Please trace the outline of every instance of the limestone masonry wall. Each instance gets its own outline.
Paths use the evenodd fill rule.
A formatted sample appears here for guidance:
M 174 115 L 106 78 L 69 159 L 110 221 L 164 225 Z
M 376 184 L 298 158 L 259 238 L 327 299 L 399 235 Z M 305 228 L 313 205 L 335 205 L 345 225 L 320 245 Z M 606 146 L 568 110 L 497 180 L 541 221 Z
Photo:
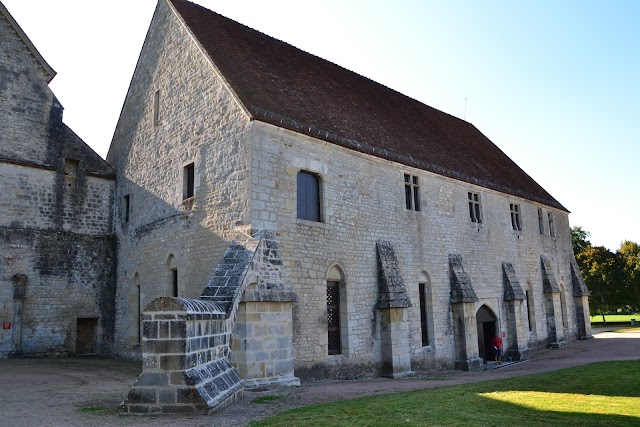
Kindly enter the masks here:
M 353 375 L 379 372 L 381 356 L 380 335 L 375 307 L 378 296 L 375 242 L 382 240 L 392 242 L 412 305 L 408 312 L 413 369 L 428 369 L 451 366 L 455 358 L 448 259 L 450 254 L 460 254 L 478 299 L 475 310 L 486 304 L 497 318 L 497 331 L 507 333 L 504 298 L 502 262 L 511 262 L 522 288 L 530 294 L 531 324 L 527 321 L 525 308 L 526 336 L 518 347 L 546 346 L 548 340 L 540 257 L 547 257 L 560 284 L 564 303 L 562 311 L 558 297 L 556 322 L 563 340 L 576 337 L 576 315 L 572 297 L 570 263 L 573 258 L 567 212 L 352 151 L 318 140 L 254 121 L 251 126 L 252 148 L 252 225 L 256 228 L 271 228 L 278 231 L 283 261 L 300 301 L 294 306 L 296 376 Z M 326 291 L 327 273 L 337 265 L 344 276 L 344 337 L 343 354 L 330 356 L 327 350 L 327 314 Z M 296 219 L 296 175 L 301 169 L 317 174 L 321 182 L 321 223 Z M 419 177 L 421 211 L 405 209 L 404 173 Z M 425 283 L 428 295 L 429 346 L 421 345 L 418 283 Z M 467 192 L 480 193 L 482 223 L 470 222 Z M 555 236 L 551 236 L 546 223 L 544 235 L 539 232 L 537 209 L 553 215 Z M 522 231 L 512 230 L 510 207 L 512 203 L 520 204 Z M 504 336 L 507 345 L 515 337 Z
M 197 298 L 207 283 L 229 243 L 236 234 L 236 227 L 246 227 L 249 217 L 249 154 L 245 133 L 247 119 L 190 36 L 165 2 L 159 2 L 128 93 L 108 157 L 117 172 L 116 209 L 116 229 L 119 245 L 118 272 L 118 332 L 116 342 L 120 355 L 139 355 L 139 313 L 152 299 L 173 294 L 173 270 L 177 271 L 178 297 Z M 194 163 L 194 196 L 184 200 L 184 166 Z M 154 94 L 159 93 L 159 119 L 154 123 Z M 124 221 L 124 195 L 129 197 L 129 222 Z

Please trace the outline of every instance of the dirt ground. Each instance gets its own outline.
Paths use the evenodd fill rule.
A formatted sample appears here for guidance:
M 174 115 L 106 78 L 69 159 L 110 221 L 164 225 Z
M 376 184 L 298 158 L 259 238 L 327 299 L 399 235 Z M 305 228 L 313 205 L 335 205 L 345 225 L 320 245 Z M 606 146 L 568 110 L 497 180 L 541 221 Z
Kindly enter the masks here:
M 140 363 L 115 359 L 75 358 L 65 359 L 28 359 L 0 360 L 0 425 L 5 426 L 214 426 L 222 427 L 245 426 L 251 421 L 261 419 L 287 409 L 310 404 L 393 392 L 437 387 L 545 372 L 600 361 L 640 359 L 640 332 L 610 332 L 594 330 L 594 339 L 570 343 L 559 349 L 549 349 L 537 352 L 527 361 L 505 365 L 504 367 L 477 372 L 443 371 L 426 376 L 395 380 L 378 378 L 373 380 L 304 382 L 301 387 L 276 388 L 259 391 L 246 391 L 244 401 L 210 415 L 191 415 L 128 416 L 115 414 L 113 410 L 124 398 L 140 372 Z M 282 398 L 263 404 L 252 403 L 256 397 L 275 394 Z

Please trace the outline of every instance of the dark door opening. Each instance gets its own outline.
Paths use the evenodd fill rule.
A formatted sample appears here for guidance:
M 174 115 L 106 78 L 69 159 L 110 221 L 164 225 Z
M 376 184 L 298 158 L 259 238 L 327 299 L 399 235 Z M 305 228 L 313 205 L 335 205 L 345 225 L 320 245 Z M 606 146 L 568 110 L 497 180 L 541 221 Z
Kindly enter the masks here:
M 483 359 L 485 364 L 488 360 L 492 360 L 495 356 L 491 342 L 496 333 L 496 318 L 492 311 L 485 306 L 482 306 L 478 311 L 476 315 L 477 321 L 478 345 L 479 353 L 479 357 Z
M 98 352 L 98 318 L 77 318 L 76 343 L 76 354 L 94 354 Z

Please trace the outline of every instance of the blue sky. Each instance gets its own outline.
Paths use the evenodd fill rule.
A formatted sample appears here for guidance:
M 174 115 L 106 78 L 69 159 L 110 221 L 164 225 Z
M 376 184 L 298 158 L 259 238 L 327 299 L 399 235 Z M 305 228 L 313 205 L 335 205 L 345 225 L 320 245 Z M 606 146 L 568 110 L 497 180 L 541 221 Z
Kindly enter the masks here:
M 200 4 L 233 19 L 366 76 L 436 108 L 473 123 L 570 211 L 570 222 L 591 232 L 591 242 L 615 250 L 624 239 L 640 242 L 640 198 L 636 165 L 640 158 L 640 1 L 524 1 L 343 1 L 302 2 L 298 1 L 198 0 Z M 156 0 L 112 0 L 104 3 L 81 0 L 1 0 L 58 74 L 50 86 L 65 107 L 65 122 L 104 158 L 155 6 Z

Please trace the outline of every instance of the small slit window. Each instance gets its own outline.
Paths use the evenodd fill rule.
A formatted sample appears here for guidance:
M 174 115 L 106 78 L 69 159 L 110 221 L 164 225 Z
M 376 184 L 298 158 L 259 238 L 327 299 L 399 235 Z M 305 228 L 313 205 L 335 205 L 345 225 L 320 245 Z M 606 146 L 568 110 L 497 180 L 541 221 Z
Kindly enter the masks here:
M 194 163 L 191 163 L 183 168 L 183 200 L 189 199 L 194 196 L 194 179 L 195 175 Z
M 156 127 L 159 124 L 160 120 L 160 90 L 158 90 L 154 93 L 153 104 L 153 123 Z
M 130 195 L 125 195 L 123 198 L 123 222 L 127 223 L 128 221 L 129 223 L 130 215 Z
M 408 210 L 421 211 L 420 199 L 420 195 L 419 178 L 416 176 L 408 174 L 404 174 L 405 195 L 405 199 L 406 209 Z

